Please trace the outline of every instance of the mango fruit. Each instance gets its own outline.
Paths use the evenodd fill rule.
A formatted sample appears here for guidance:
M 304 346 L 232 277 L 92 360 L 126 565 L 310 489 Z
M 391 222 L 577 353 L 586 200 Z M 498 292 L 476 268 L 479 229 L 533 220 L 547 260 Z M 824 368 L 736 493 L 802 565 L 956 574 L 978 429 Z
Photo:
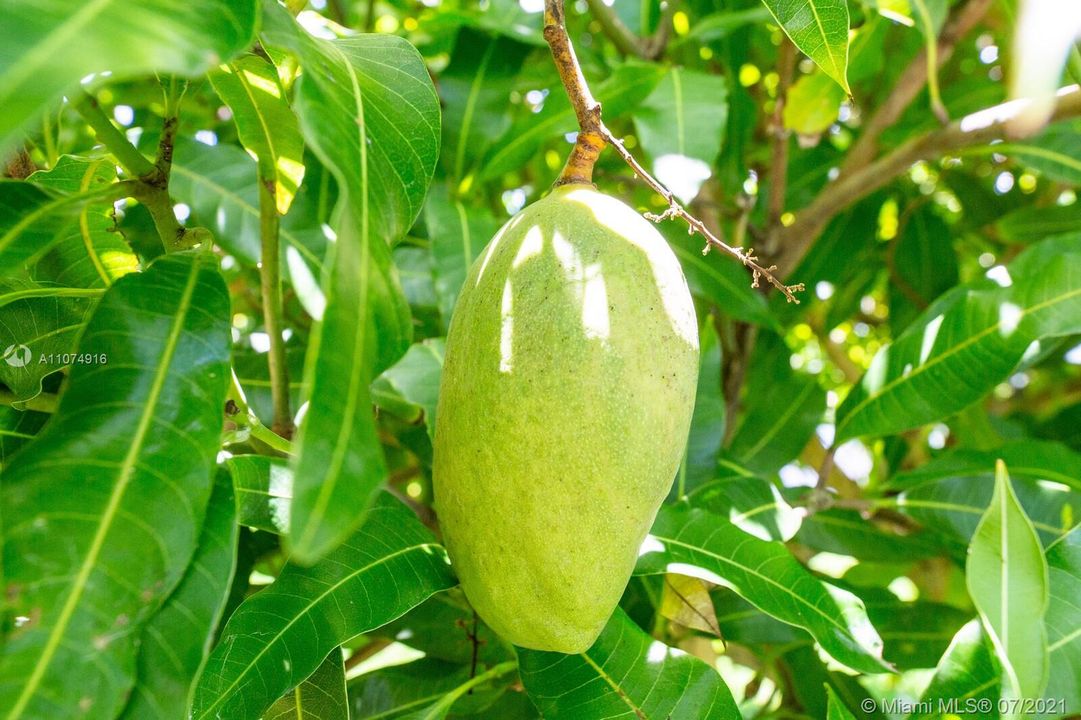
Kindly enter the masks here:
M 684 452 L 694 402 L 699 354 L 697 322 L 687 284 L 676 258 L 653 224 L 623 203 L 586 185 L 563 185 L 508 220 L 471 267 L 451 320 L 440 388 L 434 444 L 435 508 L 448 551 L 465 593 L 481 617 L 506 640 L 533 649 L 579 654 L 592 645 L 614 610 L 632 572 L 639 549 L 673 481 Z

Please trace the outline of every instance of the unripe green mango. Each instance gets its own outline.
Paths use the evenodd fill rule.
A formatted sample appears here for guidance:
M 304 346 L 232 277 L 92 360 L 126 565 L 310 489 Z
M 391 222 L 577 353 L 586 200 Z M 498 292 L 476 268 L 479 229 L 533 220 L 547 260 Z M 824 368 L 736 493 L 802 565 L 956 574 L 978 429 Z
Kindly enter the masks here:
M 586 185 L 565 185 L 518 213 L 498 232 L 470 270 L 449 327 L 435 430 L 434 480 L 436 509 L 449 554 L 467 597 L 484 620 L 505 639 L 527 648 L 577 654 L 589 648 L 609 619 L 633 570 L 639 547 L 671 485 L 683 455 L 693 408 L 699 356 L 697 326 L 692 301 L 678 262 L 656 228 L 627 205 Z

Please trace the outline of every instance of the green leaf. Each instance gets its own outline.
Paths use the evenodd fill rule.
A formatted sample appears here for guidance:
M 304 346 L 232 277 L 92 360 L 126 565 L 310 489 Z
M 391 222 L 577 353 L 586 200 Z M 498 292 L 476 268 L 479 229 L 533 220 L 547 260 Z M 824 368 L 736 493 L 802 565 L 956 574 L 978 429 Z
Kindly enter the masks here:
M 851 95 L 847 75 L 849 19 L 847 3 L 843 0 L 763 0 L 765 5 L 798 49 L 809 57 L 845 91 L 846 95 Z
M 235 720 L 257 719 L 272 703 L 315 671 L 331 651 L 350 639 L 393 620 L 437 592 L 456 584 L 444 551 L 411 512 L 390 496 L 383 494 L 371 508 L 360 530 L 319 562 L 309 567 L 288 563 L 272 585 L 246 600 L 232 615 L 197 684 L 193 704 L 193 720 L 227 717 Z
M 926 205 L 912 213 L 893 249 L 890 295 L 890 325 L 895 333 L 899 333 L 918 316 L 921 311 L 940 295 L 958 283 L 958 269 L 957 258 L 952 246 L 950 229 L 942 219 Z
M 1003 687 L 1014 698 L 1040 698 L 1048 679 L 1048 644 L 1043 619 L 1048 603 L 1048 566 L 1035 529 L 1014 494 L 1005 463 L 997 462 L 994 495 L 973 536 L 966 565 L 966 581 L 969 592 L 994 647 L 1005 677 Z
M 890 669 L 881 659 L 882 641 L 868 619 L 862 602 L 849 592 L 821 582 L 803 568 L 781 543 L 763 541 L 742 531 L 722 516 L 682 504 L 662 508 L 643 546 L 636 574 L 671 572 L 692 575 L 732 589 L 763 611 L 784 622 L 806 629 L 833 658 L 855 670 L 870 673 L 886 672 Z
M 78 335 L 103 291 L 99 289 L 84 289 L 42 286 L 25 280 L 0 280 L 0 347 L 4 353 L 4 362 L 0 364 L 0 382 L 10 388 L 16 400 L 27 400 L 41 393 L 41 382 L 44 377 L 71 364 Z
M 840 108 L 846 97 L 844 89 L 823 71 L 799 77 L 790 89 L 783 110 L 783 121 L 785 127 L 802 135 L 815 136 L 824 132 L 838 119 Z
M 795 537 L 798 542 L 816 550 L 851 556 L 863 561 L 892 563 L 909 561 L 941 555 L 943 551 L 937 541 L 937 537 L 928 532 L 917 531 L 902 535 L 885 531 L 868 521 L 858 511 L 833 508 L 815 512 L 804 518 Z M 973 509 L 977 513 L 981 512 L 982 507 Z
M 210 650 L 214 633 L 228 597 L 235 567 L 239 529 L 236 523 L 237 512 L 232 485 L 226 473 L 220 472 L 208 505 L 206 518 L 195 554 L 181 582 L 158 611 L 143 627 L 137 661 L 137 681 L 130 700 L 120 720 L 175 720 L 187 716 L 192 685 Z
M 677 479 L 677 490 L 682 496 L 688 490 L 696 487 L 713 478 L 717 467 L 717 460 L 725 433 L 726 407 L 722 391 L 721 348 L 712 316 L 707 316 L 700 329 L 700 359 L 698 381 L 695 403 L 687 445 Z
M 943 418 L 972 404 L 1011 374 L 1035 340 L 1081 332 L 1081 248 L 1073 237 L 1052 238 L 1031 247 L 1015 259 L 1007 272 L 954 289 L 937 300 L 892 343 L 879 350 L 859 384 L 853 388 L 838 410 L 835 443 L 857 436 L 890 434 Z
M 512 646 L 495 633 L 477 616 L 460 590 L 451 590 L 445 593 L 441 593 L 402 617 L 379 630 L 380 636 L 393 639 L 423 653 L 427 657 L 467 666 L 471 664 L 475 651 L 478 662 L 492 666 L 515 656 Z M 470 637 L 477 637 L 476 646 Z
M 1051 672 L 1044 697 L 1052 702 L 1063 701 L 1065 714 L 1081 713 L 1081 624 L 1078 620 L 1081 615 L 1081 523 L 1046 548 L 1046 558 L 1049 569 L 1050 600 L 1045 618 Z
M 895 504 L 898 509 L 915 518 L 932 532 L 944 537 L 955 554 L 963 555 L 981 517 L 990 505 L 995 482 L 993 469 L 996 459 L 1002 459 L 1011 470 L 1013 490 L 1044 544 L 1048 545 L 1062 536 L 1074 518 L 1081 517 L 1081 456 L 1058 444 L 1029 440 L 1005 444 L 991 452 L 961 450 L 952 452 L 915 469 L 897 475 L 889 481 L 888 489 L 901 492 L 897 499 L 883 504 Z
M 499 228 L 499 222 L 487 208 L 468 207 L 460 201 L 449 197 L 447 187 L 443 184 L 434 185 L 429 194 L 425 209 L 425 219 L 429 235 L 432 273 L 445 328 L 449 326 L 453 309 L 470 267 Z
M 295 52 L 305 71 L 298 83 L 296 105 L 306 139 L 325 166 L 333 172 L 344 195 L 326 283 L 326 310 L 311 336 L 305 374 L 309 406 L 298 433 L 290 543 L 296 560 L 310 563 L 342 542 L 358 525 L 387 473 L 371 410 L 369 383 L 408 348 L 411 331 L 408 308 L 391 263 L 388 242 L 401 237 L 417 216 L 433 173 L 439 147 L 439 106 L 430 77 L 419 53 L 401 37 L 370 34 L 323 41 L 306 34 L 281 7 L 268 6 L 263 29 L 268 43 Z
M 643 149 L 652 160 L 652 169 L 655 177 L 685 203 L 696 196 L 703 182 L 710 177 L 713 164 L 720 151 L 727 118 L 727 86 L 723 76 L 672 67 L 634 114 L 635 127 Z
M 790 363 L 791 351 L 783 340 L 776 336 L 760 337 L 754 357 L 757 366 L 751 369 L 746 380 L 747 396 L 743 404 L 743 417 L 728 446 L 728 452 L 750 470 L 772 474 L 799 455 L 821 421 L 826 408 L 826 394 L 814 375 L 792 370 Z
M 296 117 L 289 105 L 276 68 L 271 62 L 257 55 L 245 55 L 208 76 L 217 93 L 232 111 L 240 143 L 258 159 L 260 179 L 273 182 L 277 209 L 280 216 L 287 213 L 304 175 L 303 152 L 304 146 Z
M 556 718 L 567 717 L 629 719 L 677 717 L 683 720 L 738 720 L 740 715 L 729 690 L 715 670 L 699 660 L 652 638 L 638 627 L 621 609 L 617 609 L 594 645 L 583 654 L 573 655 L 519 649 L 520 674 L 527 692 L 544 716 Z
M 489 180 L 519 169 L 536 155 L 544 142 L 565 133 L 574 132 L 577 128 L 575 114 L 557 80 L 553 77 L 553 84 L 540 112 L 530 113 L 515 121 L 495 145 L 480 174 L 480 180 Z M 606 116 L 617 117 L 631 112 L 650 94 L 666 72 L 665 68 L 657 64 L 629 62 L 617 67 L 610 77 L 595 86 L 595 96 L 603 102 Z
M 942 718 L 938 709 L 945 703 L 956 703 L 955 707 L 970 710 L 964 715 L 984 719 L 999 718 L 996 705 L 1000 697 L 999 678 L 994 658 L 979 620 L 972 620 L 960 629 L 943 655 L 929 684 L 920 699 L 921 708 L 930 709 L 928 713 L 921 709 L 909 716 L 913 720 L 920 718 Z M 994 712 L 975 712 L 981 707 L 995 707 Z
M 509 661 L 495 666 L 470 678 L 457 686 L 429 705 L 398 716 L 402 720 L 443 720 L 451 710 L 468 693 L 472 693 L 476 687 L 508 673 L 517 667 L 517 661 Z M 501 688 L 495 692 L 501 692 Z
M 44 108 L 78 85 L 79 80 L 93 73 L 110 71 L 115 79 L 127 79 L 155 73 L 195 76 L 251 45 L 258 4 L 253 0 L 238 0 L 226 4 L 217 0 L 195 0 L 179 5 L 168 0 L 146 0 L 133 12 L 129 3 L 118 0 L 96 0 L 75 5 L 53 2 L 5 0 L 0 7 L 5 22 L 0 30 L 0 45 L 6 49 L 0 64 L 0 105 L 5 109 L 0 118 L 0 154 L 4 155 L 18 137 L 18 132 Z
M 1081 225 L 1081 204 L 1075 203 L 1071 205 L 1042 207 L 1028 205 L 1009 213 L 996 222 L 995 227 L 1000 236 L 1008 242 L 1025 244 L 1040 241 L 1047 237 L 1069 233 L 1075 233 Z
M 828 705 L 827 720 L 856 720 L 854 716 L 841 699 L 837 695 L 833 688 L 828 684 L 824 684 L 828 699 Z
M 464 180 L 491 145 L 506 130 L 510 120 L 507 110 L 514 79 L 531 47 L 508 37 L 488 34 L 463 26 L 459 31 L 456 43 L 448 65 L 439 76 L 439 90 L 444 103 L 443 158 L 449 176 L 456 182 Z
M 7 608 L 13 617 L 26 618 L 8 632 L 0 664 L 0 707 L 6 708 L 6 720 L 35 717 L 65 718 L 85 714 L 79 708 L 89 702 L 95 716 L 114 718 L 133 682 L 137 631 L 180 581 L 195 550 L 212 481 L 228 375 L 230 335 L 229 297 L 213 257 L 180 253 L 159 259 L 145 272 L 121 277 L 102 298 L 82 337 L 78 352 L 107 355 L 107 365 L 75 364 L 56 415 L 41 434 L 5 468 L 2 501 L 5 530 L 3 566 L 9 594 Z M 94 648 L 94 663 L 85 663 L 87 648 Z
M 272 705 L 263 716 L 263 720 L 348 720 L 350 716 L 344 665 L 344 659 L 340 651 L 332 651 L 313 674 Z
M 0 470 L 6 465 L 16 451 L 33 439 L 51 416 L 43 412 L 21 411 L 9 406 L 0 406 Z
M 255 455 L 240 455 L 229 458 L 226 463 L 233 480 L 236 495 L 237 517 L 238 524 L 277 534 L 288 534 L 294 479 L 287 460 Z
M 445 353 L 445 340 L 441 338 L 429 338 L 412 346 L 398 363 L 382 373 L 372 384 L 372 396 L 377 405 L 402 415 L 403 419 L 418 419 L 407 410 L 422 411 L 430 439 L 434 437 L 434 433 L 439 386 Z

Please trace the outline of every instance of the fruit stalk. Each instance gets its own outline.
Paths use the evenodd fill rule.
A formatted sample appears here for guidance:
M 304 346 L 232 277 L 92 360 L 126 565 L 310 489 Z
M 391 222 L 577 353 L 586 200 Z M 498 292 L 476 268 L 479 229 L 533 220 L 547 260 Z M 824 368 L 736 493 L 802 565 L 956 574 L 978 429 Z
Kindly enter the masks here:
M 600 103 L 591 94 L 565 28 L 563 0 L 546 0 L 544 16 L 544 37 L 549 46 L 560 77 L 576 115 L 579 127 L 577 138 L 568 160 L 554 185 L 592 184 L 592 170 L 600 154 L 606 146 L 611 145 L 637 176 L 665 200 L 668 206 L 661 214 L 646 213 L 646 218 L 658 223 L 669 218 L 679 218 L 686 222 L 690 233 L 698 233 L 707 241 L 702 253 L 706 255 L 711 248 L 717 248 L 740 262 L 752 272 L 752 287 L 759 288 L 759 281 L 763 278 L 784 294 L 789 302 L 798 303 L 795 293 L 805 289 L 802 283 L 790 285 L 781 282 L 773 273 L 777 266 L 762 266 L 752 249 L 729 245 L 721 240 L 700 220 L 688 212 L 669 190 L 648 172 L 603 123 Z

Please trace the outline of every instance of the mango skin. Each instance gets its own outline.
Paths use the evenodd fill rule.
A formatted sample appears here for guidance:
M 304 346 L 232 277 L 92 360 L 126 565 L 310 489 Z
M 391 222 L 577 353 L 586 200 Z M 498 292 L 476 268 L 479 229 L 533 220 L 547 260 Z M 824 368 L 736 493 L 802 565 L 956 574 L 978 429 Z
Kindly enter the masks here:
M 450 325 L 436 417 L 434 475 L 436 511 L 450 557 L 467 597 L 484 621 L 507 640 L 526 648 L 567 653 L 582 653 L 592 645 L 617 605 L 635 564 L 637 553 L 674 478 L 684 452 L 695 396 L 699 358 L 697 324 L 690 293 L 676 258 L 655 227 L 627 205 L 586 185 L 565 185 L 518 213 L 498 232 L 470 270 Z

